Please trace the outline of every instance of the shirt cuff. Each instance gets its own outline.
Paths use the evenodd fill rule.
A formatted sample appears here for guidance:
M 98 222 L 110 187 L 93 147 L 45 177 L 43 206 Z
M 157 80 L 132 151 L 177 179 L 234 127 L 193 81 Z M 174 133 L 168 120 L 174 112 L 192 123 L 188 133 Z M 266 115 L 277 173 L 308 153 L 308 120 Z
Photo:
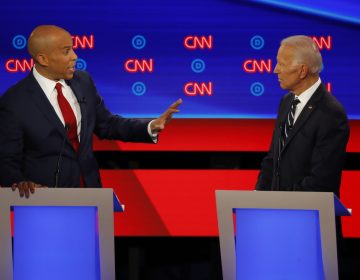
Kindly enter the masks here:
M 153 120 L 149 122 L 147 128 L 148 133 L 151 138 L 155 144 L 156 143 L 158 142 L 158 133 L 152 133 L 151 128 L 151 123 L 155 120 Z

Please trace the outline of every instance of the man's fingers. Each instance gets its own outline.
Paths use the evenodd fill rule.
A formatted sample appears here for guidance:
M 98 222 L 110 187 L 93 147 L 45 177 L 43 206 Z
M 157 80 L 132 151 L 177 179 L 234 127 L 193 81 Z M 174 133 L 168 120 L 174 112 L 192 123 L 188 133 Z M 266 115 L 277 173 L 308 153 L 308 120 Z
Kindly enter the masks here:
M 170 108 L 162 114 L 164 115 L 162 116 L 171 114 L 175 113 L 180 112 L 180 110 L 176 108 Z
M 31 183 L 30 182 L 26 182 L 23 184 L 23 188 L 25 195 L 26 198 L 29 198 L 30 194 Z
M 24 188 L 22 184 L 18 184 L 17 187 L 19 191 L 20 197 L 24 197 L 25 193 Z
M 152 122 L 152 128 L 151 128 L 153 132 L 157 133 L 161 131 L 165 128 L 165 125 L 169 122 L 172 117 L 174 113 L 177 113 L 181 111 L 178 109 L 178 106 L 182 103 L 182 99 L 180 98 L 172 104 L 170 106 L 160 117 Z
M 31 183 L 29 185 L 30 192 L 33 194 L 35 191 L 36 186 L 37 188 L 37 184 Z
M 182 103 L 182 99 L 181 98 L 179 99 L 172 104 L 170 105 L 169 109 L 175 109 Z
M 165 121 L 171 118 L 174 112 L 172 112 L 169 110 L 166 112 L 161 116 L 160 117 L 159 119 L 162 121 Z
M 178 100 L 173 103 L 174 105 L 175 103 L 176 107 L 178 106 L 183 102 L 181 98 L 178 99 Z
M 160 119 L 166 121 L 167 121 L 173 117 L 171 116 L 175 113 L 180 112 L 180 110 L 176 109 L 168 109 L 164 114 L 160 116 Z
M 18 189 L 20 196 L 21 197 L 25 196 L 27 198 L 31 197 L 30 196 L 30 194 L 34 194 L 36 188 L 42 188 L 47 186 L 43 186 L 30 181 L 22 181 L 24 182 L 15 183 L 11 186 L 12 190 L 14 190 Z
M 181 98 L 177 100 L 177 101 L 170 105 L 170 106 L 160 117 L 160 118 L 165 119 L 167 119 L 172 116 L 173 113 L 177 113 L 181 111 L 178 108 L 178 106 L 182 103 L 182 99 Z
M 180 112 L 180 110 L 178 109 L 169 109 L 169 113 L 172 113 L 170 114 Z

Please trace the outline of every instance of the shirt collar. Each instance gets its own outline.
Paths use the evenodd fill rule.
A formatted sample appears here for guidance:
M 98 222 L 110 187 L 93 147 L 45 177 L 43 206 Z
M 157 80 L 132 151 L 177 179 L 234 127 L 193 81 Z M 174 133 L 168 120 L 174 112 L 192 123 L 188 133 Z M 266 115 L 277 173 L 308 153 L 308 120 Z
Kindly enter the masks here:
M 35 78 L 39 84 L 46 96 L 49 98 L 53 91 L 54 91 L 56 83 L 61 83 L 64 88 L 66 84 L 64 80 L 62 79 L 58 81 L 54 81 L 47 78 L 42 75 L 36 70 L 36 66 L 34 66 L 32 72 Z
M 309 100 L 315 92 L 318 87 L 319 87 L 321 83 L 321 79 L 319 78 L 312 86 L 303 92 L 298 96 L 296 97 L 300 100 L 301 104 L 305 105 Z

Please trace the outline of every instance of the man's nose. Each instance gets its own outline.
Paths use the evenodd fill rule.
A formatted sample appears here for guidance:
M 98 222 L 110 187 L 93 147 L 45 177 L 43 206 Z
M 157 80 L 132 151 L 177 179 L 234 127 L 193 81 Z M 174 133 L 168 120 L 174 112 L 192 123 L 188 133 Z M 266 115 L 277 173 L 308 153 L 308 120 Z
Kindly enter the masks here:
M 74 51 L 73 49 L 72 51 L 73 53 L 72 58 L 73 60 L 77 60 L 78 58 L 78 57 Z
M 278 74 L 279 73 L 278 68 L 278 66 L 277 63 L 274 69 L 273 73 Z

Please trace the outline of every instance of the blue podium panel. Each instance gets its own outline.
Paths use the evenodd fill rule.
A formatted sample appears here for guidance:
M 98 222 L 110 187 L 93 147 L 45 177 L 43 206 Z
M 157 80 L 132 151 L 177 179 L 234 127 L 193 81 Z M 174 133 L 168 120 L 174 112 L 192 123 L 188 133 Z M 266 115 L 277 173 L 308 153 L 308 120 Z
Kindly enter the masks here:
M 236 279 L 241 280 L 319 280 L 324 280 L 324 276 L 321 246 L 319 218 L 319 212 L 315 210 L 259 209 L 235 209 L 236 217 Z
M 13 250 L 14 280 L 95 280 L 100 280 L 100 273 L 99 242 L 97 218 L 97 207 L 87 206 L 78 207 L 74 206 L 14 206 L 14 239 Z

